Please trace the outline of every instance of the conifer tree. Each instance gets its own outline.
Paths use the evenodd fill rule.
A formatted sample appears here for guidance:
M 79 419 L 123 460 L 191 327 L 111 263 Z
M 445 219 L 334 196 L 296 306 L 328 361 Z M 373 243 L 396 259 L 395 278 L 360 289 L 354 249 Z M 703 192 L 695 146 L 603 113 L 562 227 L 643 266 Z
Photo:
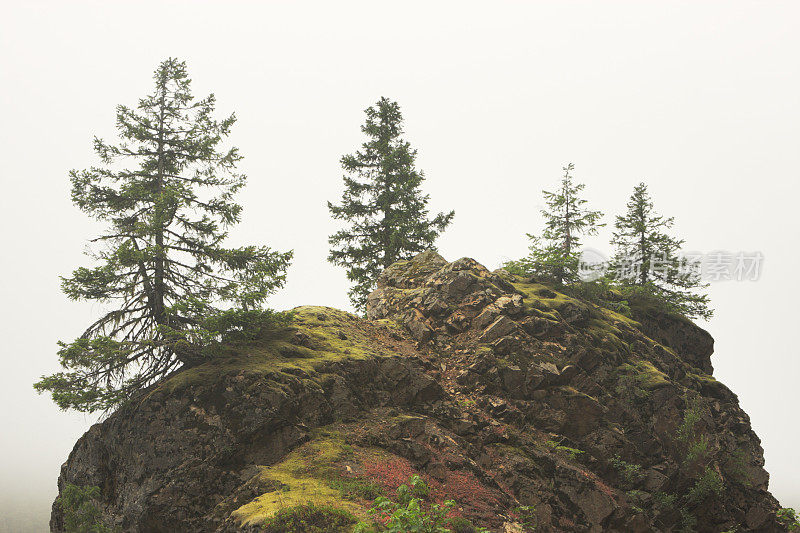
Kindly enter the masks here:
M 680 251 L 685 241 L 670 236 L 667 232 L 674 224 L 674 217 L 666 218 L 655 213 L 654 206 L 645 184 L 640 182 L 635 188 L 627 204 L 627 214 L 616 217 L 615 230 L 611 243 L 616 247 L 615 254 L 609 268 L 609 274 L 620 283 L 629 287 L 636 287 L 662 301 L 674 310 L 687 316 L 709 318 L 713 312 L 709 307 L 709 296 L 696 292 L 708 286 L 701 281 L 699 270 L 686 259 L 680 256 Z
M 77 268 L 70 277 L 62 278 L 62 289 L 70 299 L 100 302 L 108 310 L 75 341 L 60 344 L 59 357 L 64 371 L 41 379 L 34 388 L 50 392 L 59 407 L 89 411 L 108 409 L 125 400 L 133 392 L 148 385 L 182 365 L 197 363 L 192 343 L 220 332 L 203 326 L 214 317 L 230 324 L 229 312 L 239 312 L 251 319 L 257 316 L 266 297 L 283 283 L 292 252 L 279 253 L 266 247 L 248 246 L 236 248 L 222 247 L 229 226 L 239 222 L 241 209 L 232 199 L 247 179 L 235 169 L 241 158 L 237 149 L 220 146 L 236 121 L 235 116 L 214 120 L 215 96 L 194 100 L 185 63 L 171 58 L 161 63 L 154 74 L 155 88 L 151 94 L 139 100 L 137 108 L 117 107 L 116 125 L 121 142 L 113 145 L 95 137 L 94 148 L 103 165 L 70 173 L 73 203 L 88 215 L 108 224 L 108 231 L 93 240 L 96 266 Z
M 504 265 L 509 269 L 550 279 L 559 284 L 575 283 L 579 278 L 581 236 L 594 235 L 603 224 L 599 223 L 603 213 L 585 208 L 587 201 L 579 196 L 586 185 L 574 182 L 571 172 L 575 169 L 571 162 L 563 170 L 560 188 L 554 192 L 542 190 L 546 206 L 541 212 L 545 220 L 545 228 L 540 237 L 528 233 L 531 242 L 529 256 L 518 261 L 512 261 Z
M 354 306 L 361 312 L 381 270 L 399 260 L 408 259 L 421 252 L 433 248 L 434 241 L 452 220 L 455 212 L 441 213 L 429 219 L 427 205 L 430 197 L 420 191 L 425 174 L 415 168 L 416 151 L 403 138 L 403 118 L 398 104 L 383 97 L 376 104 L 366 109 L 366 123 L 360 128 L 368 138 L 359 151 L 342 157 L 341 164 L 345 172 L 344 181 L 345 189 L 339 206 L 328 202 L 328 207 L 334 219 L 345 221 L 348 225 L 328 238 L 331 246 L 329 261 L 347 269 L 348 279 L 354 283 L 348 294 Z

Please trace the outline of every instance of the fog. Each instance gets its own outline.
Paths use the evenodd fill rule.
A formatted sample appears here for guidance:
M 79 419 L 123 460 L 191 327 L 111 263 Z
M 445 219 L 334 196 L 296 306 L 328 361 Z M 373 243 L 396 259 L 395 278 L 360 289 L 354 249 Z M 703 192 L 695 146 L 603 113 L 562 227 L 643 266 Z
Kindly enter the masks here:
M 345 272 L 326 263 L 327 237 L 335 229 L 325 206 L 341 194 L 339 157 L 360 145 L 364 109 L 383 95 L 399 101 L 405 114 L 407 138 L 419 151 L 418 166 L 426 172 L 432 211 L 456 209 L 455 221 L 439 241 L 440 252 L 450 260 L 470 255 L 490 268 L 526 252 L 526 233 L 541 230 L 541 189 L 555 185 L 565 163 L 572 161 L 592 207 L 606 212 L 606 223 L 622 210 L 635 183 L 647 181 L 658 210 L 677 219 L 675 229 L 691 250 L 761 251 L 765 259 L 759 281 L 714 283 L 710 292 L 717 316 L 704 325 L 716 339 L 715 375 L 737 394 L 764 446 L 772 493 L 786 506 L 800 507 L 798 351 L 795 329 L 800 318 L 796 272 L 799 263 L 797 210 L 800 128 L 799 5 L 788 2 L 327 2 L 191 2 L 19 2 L 3 4 L 0 14 L 0 155 L 2 160 L 0 307 L 2 369 L 0 379 L 0 531 L 45 531 L 60 466 L 96 417 L 60 412 L 47 396 L 37 396 L 30 385 L 41 375 L 57 370 L 56 341 L 73 339 L 99 312 L 96 304 L 68 301 L 59 290 L 59 277 L 90 261 L 81 252 L 101 229 L 70 204 L 67 171 L 98 164 L 90 148 L 93 134 L 113 140 L 115 105 L 132 105 L 151 89 L 151 71 L 168 55 L 187 60 L 196 95 L 217 94 L 220 114 L 235 111 L 240 119 L 231 137 L 245 157 L 240 168 L 249 175 L 249 186 L 238 196 L 245 209 L 242 222 L 232 233 L 231 244 L 258 243 L 296 251 L 287 286 L 269 301 L 277 309 L 312 303 L 348 309 Z M 586 243 L 606 251 L 610 229 Z

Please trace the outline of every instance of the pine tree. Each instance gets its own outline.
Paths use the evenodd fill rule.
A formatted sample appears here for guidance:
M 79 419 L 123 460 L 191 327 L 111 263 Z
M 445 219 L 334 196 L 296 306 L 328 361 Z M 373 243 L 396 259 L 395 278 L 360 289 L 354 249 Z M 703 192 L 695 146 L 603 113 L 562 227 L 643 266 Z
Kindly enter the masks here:
M 345 188 L 340 205 L 327 204 L 334 219 L 346 221 L 348 226 L 329 237 L 331 248 L 328 261 L 346 268 L 348 279 L 354 283 L 349 293 L 353 305 L 360 311 L 364 310 L 366 300 L 382 270 L 397 261 L 408 259 L 421 252 L 433 248 L 433 242 L 451 222 L 455 212 L 441 213 L 429 220 L 427 205 L 430 197 L 419 190 L 425 175 L 415 168 L 416 151 L 403 138 L 403 118 L 398 104 L 384 97 L 365 111 L 367 118 L 361 130 L 369 138 L 356 153 L 342 157 L 341 164 L 345 172 L 344 180 Z
M 624 286 L 639 288 L 643 294 L 649 293 L 665 303 L 674 310 L 687 316 L 709 318 L 713 312 L 708 305 L 709 297 L 696 291 L 708 286 L 700 281 L 700 271 L 679 254 L 684 240 L 671 237 L 667 232 L 674 224 L 674 217 L 666 218 L 654 212 L 654 206 L 645 184 L 641 183 L 636 186 L 627 206 L 626 215 L 616 217 L 615 230 L 611 243 L 617 248 L 609 269 L 610 275 Z
M 531 242 L 529 256 L 520 260 L 507 263 L 505 267 L 522 273 L 544 277 L 563 285 L 576 282 L 579 278 L 581 235 L 597 235 L 598 228 L 604 226 L 599 221 L 602 216 L 602 212 L 589 210 L 584 205 L 588 202 L 578 196 L 586 185 L 574 182 L 571 173 L 575 166 L 571 163 L 563 168 L 564 173 L 562 177 L 560 189 L 554 192 L 542 191 L 547 206 L 541 212 L 545 220 L 545 228 L 540 237 L 528 233 Z
M 235 169 L 241 158 L 237 149 L 220 147 L 236 121 L 234 114 L 219 121 L 211 117 L 215 109 L 214 95 L 196 101 L 192 95 L 185 63 L 171 58 L 160 64 L 154 75 L 155 91 L 139 101 L 135 109 L 118 105 L 116 125 L 121 142 L 115 146 L 95 137 L 94 149 L 104 165 L 70 173 L 73 203 L 88 215 L 108 224 L 109 230 L 92 241 L 96 248 L 90 255 L 100 264 L 75 270 L 71 277 L 62 278 L 62 289 L 70 299 L 101 302 L 108 310 L 72 343 L 60 343 L 59 358 L 65 371 L 41 379 L 35 386 L 40 392 L 48 390 L 59 407 L 90 411 L 110 408 L 182 365 L 196 363 L 197 354 L 191 347 L 193 341 L 220 333 L 201 327 L 210 318 L 223 316 L 231 306 L 252 318 L 268 295 L 283 284 L 292 253 L 279 253 L 264 247 L 223 248 L 228 227 L 240 221 L 241 208 L 232 199 L 247 179 Z

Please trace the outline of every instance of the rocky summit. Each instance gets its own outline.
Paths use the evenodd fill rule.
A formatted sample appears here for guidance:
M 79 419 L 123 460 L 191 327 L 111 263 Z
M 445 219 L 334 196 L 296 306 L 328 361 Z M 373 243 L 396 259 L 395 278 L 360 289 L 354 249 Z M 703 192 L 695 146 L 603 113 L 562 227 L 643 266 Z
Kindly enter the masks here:
M 493 272 L 467 257 L 451 263 L 431 251 L 387 268 L 369 299 L 366 319 L 324 307 L 297 307 L 291 324 L 255 340 L 227 346 L 219 356 L 161 381 L 97 424 L 79 440 L 62 469 L 58 484 L 100 486 L 102 516 L 115 530 L 137 532 L 258 531 L 278 510 L 310 502 L 338 507 L 364 520 L 376 495 L 390 495 L 416 473 L 429 485 L 432 501 L 454 500 L 453 514 L 492 532 L 601 531 L 785 531 L 774 516 L 780 507 L 768 491 L 762 448 L 733 392 L 712 377 L 713 338 L 690 321 L 646 306 L 633 306 L 623 314 L 500 270 Z M 50 527 L 62 532 L 65 518 L 55 504 Z

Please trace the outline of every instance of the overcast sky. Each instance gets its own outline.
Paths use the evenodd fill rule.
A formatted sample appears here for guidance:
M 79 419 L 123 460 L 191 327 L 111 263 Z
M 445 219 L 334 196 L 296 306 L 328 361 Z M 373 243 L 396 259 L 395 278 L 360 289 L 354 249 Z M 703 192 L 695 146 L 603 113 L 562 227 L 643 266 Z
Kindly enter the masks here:
M 113 139 L 115 105 L 132 105 L 151 89 L 151 72 L 169 55 L 187 60 L 196 96 L 216 92 L 220 113 L 235 111 L 240 119 L 230 138 L 241 148 L 250 185 L 239 195 L 245 213 L 231 240 L 235 243 L 261 243 L 296 252 L 287 287 L 270 300 L 277 309 L 313 304 L 348 308 L 344 271 L 326 263 L 327 237 L 335 229 L 325 205 L 341 195 L 340 156 L 359 147 L 364 109 L 383 95 L 399 101 L 405 115 L 407 138 L 418 150 L 433 211 L 455 209 L 455 221 L 438 243 L 445 258 L 473 257 L 490 268 L 526 252 L 525 232 L 540 231 L 541 189 L 555 185 L 565 163 L 572 161 L 592 207 L 606 212 L 608 222 L 622 210 L 634 184 L 647 181 L 658 210 L 676 218 L 676 230 L 691 250 L 761 251 L 765 258 L 759 281 L 717 283 L 710 290 L 717 316 L 705 325 L 716 339 L 715 375 L 737 394 L 763 444 L 773 492 L 785 506 L 800 507 L 798 347 L 798 170 L 800 166 L 800 39 L 796 2 L 365 2 L 26 2 L 5 2 L 0 9 L 0 133 L 2 260 L 0 267 L 0 322 L 2 329 L 0 391 L 0 531 L 35 531 L 45 527 L 61 463 L 94 418 L 58 410 L 46 396 L 37 397 L 30 385 L 41 375 L 57 370 L 56 341 L 73 339 L 99 311 L 93 304 L 69 302 L 60 292 L 58 277 L 87 262 L 81 251 L 100 229 L 69 203 L 68 170 L 97 164 L 90 146 L 93 134 Z M 587 244 L 607 251 L 608 229 Z M 38 526 L 21 526 L 31 513 L 39 516 Z

